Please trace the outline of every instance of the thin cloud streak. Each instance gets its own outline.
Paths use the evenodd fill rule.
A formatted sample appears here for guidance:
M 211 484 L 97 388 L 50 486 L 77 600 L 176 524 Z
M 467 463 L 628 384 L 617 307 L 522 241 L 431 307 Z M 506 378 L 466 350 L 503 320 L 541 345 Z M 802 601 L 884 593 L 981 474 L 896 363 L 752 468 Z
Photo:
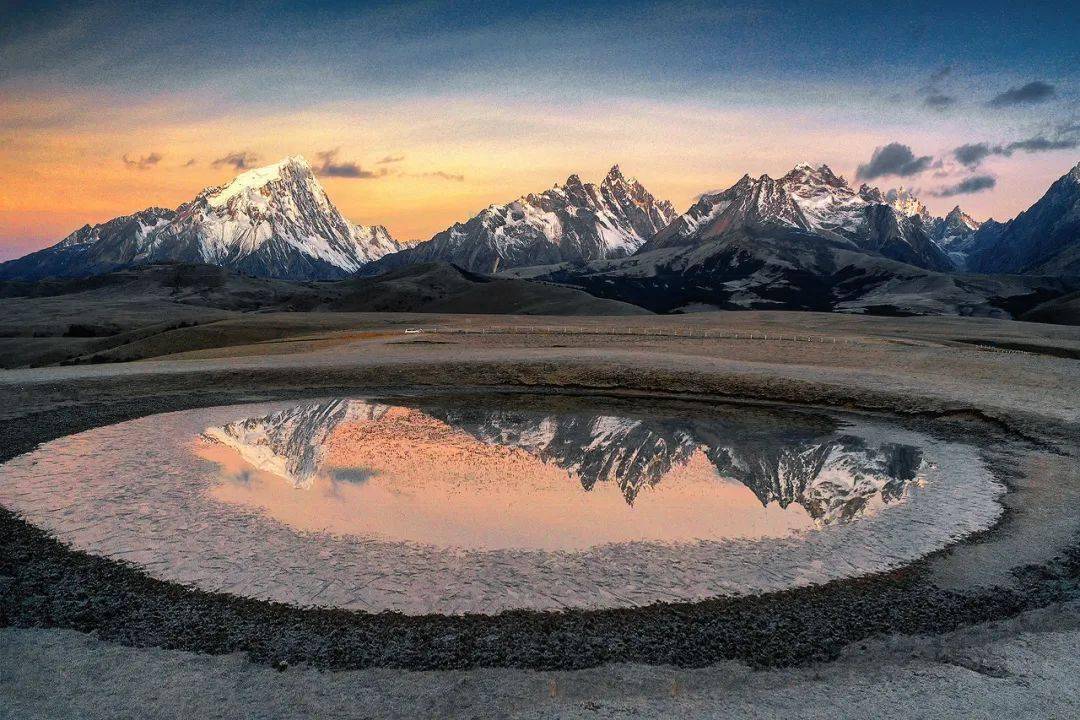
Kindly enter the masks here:
M 157 165 L 163 158 L 162 154 L 155 152 L 151 152 L 150 154 L 134 158 L 130 158 L 127 154 L 122 155 L 121 159 L 126 167 L 137 170 L 147 170 Z
M 358 163 L 351 161 L 338 161 L 339 148 L 315 153 L 321 162 L 313 168 L 321 176 L 355 179 L 371 179 L 386 176 L 388 172 L 385 167 L 377 171 L 364 170 Z
M 974 168 L 981 164 L 987 157 L 994 156 L 1011 157 L 1015 152 L 1036 153 L 1073 149 L 1080 146 L 1080 124 L 1067 124 L 1059 127 L 1052 136 L 1038 135 L 1005 144 L 992 144 L 988 142 L 969 143 L 956 147 L 952 152 L 953 157 L 965 167 Z
M 988 175 L 976 175 L 962 180 L 954 185 L 944 187 L 934 191 L 931 194 L 937 197 L 950 197 L 958 195 L 970 194 L 985 191 L 994 188 L 996 184 L 996 179 Z
M 227 165 L 231 166 L 237 171 L 245 170 L 257 166 L 259 160 L 259 156 L 249 151 L 240 151 L 238 152 L 232 152 L 220 158 L 215 159 L 211 164 L 215 168 L 221 167 Z
M 1042 81 L 1032 81 L 1022 86 L 1011 88 L 993 97 L 987 104 L 992 108 L 1003 108 L 1021 105 L 1028 105 L 1040 103 L 1050 100 L 1056 96 L 1056 90 L 1054 86 Z

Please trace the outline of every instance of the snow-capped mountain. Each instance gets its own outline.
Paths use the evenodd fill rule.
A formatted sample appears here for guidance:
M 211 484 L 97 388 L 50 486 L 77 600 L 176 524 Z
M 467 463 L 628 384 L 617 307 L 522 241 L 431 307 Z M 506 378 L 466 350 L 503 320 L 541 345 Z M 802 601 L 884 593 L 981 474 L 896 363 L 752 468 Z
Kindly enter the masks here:
M 400 248 L 383 226 L 356 226 L 343 217 L 327 196 L 307 162 L 297 155 L 270 166 L 247 171 L 225 184 L 203 190 L 193 200 L 174 210 L 152 208 L 94 226 L 85 226 L 52 247 L 0 265 L 0 278 L 35 279 L 50 276 L 79 276 L 99 274 L 120 267 L 166 261 L 177 261 L 218 265 L 252 275 L 288 279 L 334 279 L 349 276 L 369 262 Z
M 912 191 L 901 186 L 900 188 L 891 189 L 885 192 L 883 196 L 886 203 L 904 217 L 919 217 L 926 224 L 930 224 L 936 219 L 925 205 L 916 197 Z M 865 197 L 870 197 L 878 188 L 869 188 L 864 184 L 860 190 L 866 193 Z
M 803 162 L 778 180 L 765 175 L 755 179 L 745 174 L 733 187 L 718 193 L 701 196 L 697 202 L 641 248 L 642 253 L 665 247 L 695 245 L 737 229 L 791 228 L 847 243 L 854 248 L 933 270 L 951 270 L 952 264 L 948 257 L 930 238 L 923 207 L 907 194 L 893 193 L 892 200 L 878 189 L 863 185 L 857 191 L 823 164 L 816 168 Z
M 1080 162 L 1070 171 L 1053 183 L 1046 193 L 1028 209 L 1006 223 L 986 222 L 972 238 L 967 267 L 974 272 L 1043 274 L 1057 276 L 1080 276 Z
M 596 259 L 622 257 L 632 254 L 650 237 L 672 220 L 677 214 L 669 202 L 657 199 L 635 179 L 625 177 L 616 164 L 599 185 L 583 183 L 577 174 L 541 193 L 526 195 L 510 203 L 490 206 L 466 222 L 456 224 L 427 241 L 383 258 L 364 269 L 364 274 L 374 274 L 420 262 L 447 261 L 474 272 L 493 273 L 506 268 L 567 262 L 580 263 Z
M 931 227 L 931 237 L 949 256 L 957 268 L 962 270 L 966 268 L 967 256 L 973 245 L 975 234 L 982 224 L 961 210 L 960 206 L 956 206 L 943 218 L 934 218 Z

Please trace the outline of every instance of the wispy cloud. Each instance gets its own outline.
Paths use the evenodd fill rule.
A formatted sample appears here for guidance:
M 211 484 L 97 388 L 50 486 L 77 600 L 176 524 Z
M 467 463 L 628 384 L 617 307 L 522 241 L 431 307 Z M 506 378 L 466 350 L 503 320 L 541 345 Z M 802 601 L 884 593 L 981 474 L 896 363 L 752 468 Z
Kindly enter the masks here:
M 412 175 L 415 177 L 419 177 L 436 178 L 451 181 L 461 182 L 465 179 L 463 174 L 459 174 L 442 171 L 433 171 L 429 172 L 419 173 Z
M 988 103 L 989 107 L 1000 108 L 1041 103 L 1051 99 L 1056 95 L 1055 87 L 1043 81 L 1033 81 L 1021 86 L 1011 88 L 993 97 Z
M 143 170 L 149 169 L 157 165 L 163 158 L 162 154 L 155 152 L 151 152 L 150 154 L 134 158 L 130 158 L 126 152 L 121 158 L 125 166 L 130 169 Z
M 259 157 L 255 154 L 249 151 L 239 151 L 230 153 L 220 158 L 215 159 L 211 164 L 215 168 L 227 165 L 231 166 L 238 171 L 252 168 L 259 161 Z
M 183 167 L 191 167 L 196 165 L 197 164 L 197 160 L 193 158 L 191 158 L 185 163 L 184 163 Z
M 952 75 L 952 66 L 943 66 L 932 73 L 925 84 L 919 88 L 918 93 L 923 96 L 923 105 L 934 110 L 943 110 L 955 105 L 957 101 L 956 97 L 943 91 L 941 87 L 942 83 Z
M 317 173 L 324 176 L 358 179 L 371 179 L 384 176 L 388 174 L 387 168 L 380 168 L 377 172 L 364 169 L 355 161 L 338 161 L 339 148 L 315 153 L 321 162 L 314 168 Z
M 924 105 L 932 109 L 941 110 L 951 107 L 956 104 L 957 100 L 955 96 L 947 95 L 943 93 L 934 93 L 927 96 L 924 100 Z
M 405 159 L 405 155 L 388 155 L 378 160 L 376 164 L 388 164 L 399 163 Z
M 975 175 L 964 179 L 953 185 L 943 187 L 931 192 L 931 194 L 938 197 L 950 197 L 958 195 L 969 194 L 980 192 L 994 188 L 996 184 L 996 179 L 988 175 Z
M 989 156 L 1010 156 L 1016 152 L 1035 153 L 1071 149 L 1080 147 L 1080 124 L 1074 123 L 1060 126 L 1050 135 L 1038 135 L 1004 144 L 995 144 L 988 142 L 970 143 L 956 147 L 952 152 L 954 159 L 969 168 L 976 167 Z
M 933 72 L 929 77 L 927 83 L 924 87 L 924 92 L 936 92 L 940 84 L 952 74 L 952 66 L 947 66 L 941 67 Z
M 869 162 L 865 164 L 858 166 L 856 174 L 858 179 L 868 180 L 886 176 L 894 176 L 907 177 L 920 173 L 929 168 L 933 159 L 930 155 L 916 157 L 910 146 L 905 145 L 898 142 L 894 142 L 875 149 Z

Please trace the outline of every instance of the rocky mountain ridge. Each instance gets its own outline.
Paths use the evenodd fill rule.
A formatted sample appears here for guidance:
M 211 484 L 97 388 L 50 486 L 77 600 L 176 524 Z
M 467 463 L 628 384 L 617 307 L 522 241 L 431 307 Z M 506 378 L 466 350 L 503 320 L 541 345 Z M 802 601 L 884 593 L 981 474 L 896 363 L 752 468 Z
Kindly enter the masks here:
M 676 216 L 672 203 L 655 198 L 637 179 L 624 177 L 619 165 L 614 165 L 600 184 L 585 183 L 576 175 L 570 175 L 565 182 L 540 193 L 530 193 L 509 203 L 492 205 L 465 222 L 456 224 L 431 239 L 374 262 L 363 270 L 363 274 L 376 274 L 419 262 L 444 261 L 474 272 L 493 273 L 509 268 L 567 262 L 578 263 L 630 255 Z
M 924 207 L 910 196 L 891 192 L 891 197 L 865 184 L 855 190 L 825 164 L 815 167 L 802 162 L 778 180 L 765 174 L 755 179 L 746 174 L 733 186 L 721 192 L 703 196 L 687 211 L 655 236 L 641 249 L 642 253 L 667 247 L 696 245 L 734 230 L 794 229 L 849 244 L 853 249 L 876 254 L 932 270 L 952 270 L 954 264 L 929 236 L 929 216 Z
M 324 192 L 309 164 L 300 156 L 292 156 L 272 165 L 244 172 L 226 184 L 204 189 L 192 200 L 173 210 L 153 207 L 94 226 L 84 226 L 54 246 L 0 265 L 0 279 L 28 279 L 98 275 L 119 268 L 168 261 L 217 265 L 254 276 L 296 280 L 339 279 L 353 274 L 368 262 L 401 248 L 383 226 L 356 226 L 343 217 Z

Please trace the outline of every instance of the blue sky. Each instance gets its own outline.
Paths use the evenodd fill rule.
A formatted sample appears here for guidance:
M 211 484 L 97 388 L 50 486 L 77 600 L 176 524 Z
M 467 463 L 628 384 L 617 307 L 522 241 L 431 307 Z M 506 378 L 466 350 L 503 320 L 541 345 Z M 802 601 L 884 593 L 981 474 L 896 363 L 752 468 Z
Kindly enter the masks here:
M 815 2 L 723 3 L 471 2 L 342 3 L 268 2 L 245 8 L 222 3 L 9 3 L 0 37 L 5 85 L 19 84 L 121 88 L 133 93 L 176 91 L 212 83 L 235 94 L 237 102 L 295 103 L 338 97 L 339 93 L 524 92 L 612 92 L 672 96 L 686 92 L 723 95 L 722 83 L 749 91 L 778 82 L 842 83 L 874 89 L 904 85 L 905 79 L 949 67 L 969 85 L 994 80 L 999 85 L 1035 76 L 1060 80 L 1077 77 L 1080 12 L 1075 3 L 845 3 L 822 0 Z

